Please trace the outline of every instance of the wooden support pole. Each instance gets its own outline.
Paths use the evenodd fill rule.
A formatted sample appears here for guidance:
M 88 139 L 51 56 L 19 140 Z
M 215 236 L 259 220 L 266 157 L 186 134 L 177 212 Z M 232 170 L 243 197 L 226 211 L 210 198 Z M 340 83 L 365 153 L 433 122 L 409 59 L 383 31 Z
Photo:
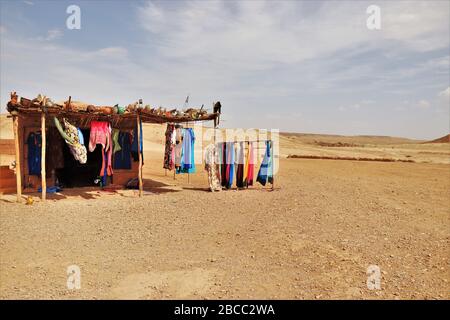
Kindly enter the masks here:
M 46 187 L 47 189 L 46 180 L 46 121 L 45 112 L 41 112 L 41 134 L 42 138 L 41 147 L 41 178 L 42 200 L 46 202 Z
M 19 129 L 18 131 L 19 123 L 19 118 L 16 114 L 13 118 L 14 139 L 15 141 L 15 150 L 16 172 L 16 182 L 17 198 L 17 202 L 21 202 L 22 189 L 21 176 L 21 162 L 20 155 L 19 134 Z
M 137 125 L 138 145 L 139 165 L 139 178 L 138 176 L 139 182 L 139 197 L 141 197 L 143 192 L 143 187 L 142 168 L 142 155 L 141 144 L 142 140 L 141 131 L 141 126 L 140 115 L 138 112 L 137 117 Z

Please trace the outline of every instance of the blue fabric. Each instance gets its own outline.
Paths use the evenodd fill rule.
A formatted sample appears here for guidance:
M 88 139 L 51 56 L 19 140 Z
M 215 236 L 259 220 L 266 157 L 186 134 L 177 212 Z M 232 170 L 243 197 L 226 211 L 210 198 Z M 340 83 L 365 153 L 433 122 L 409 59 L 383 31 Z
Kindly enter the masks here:
M 114 160 L 113 165 L 114 163 L 114 169 L 130 169 L 132 168 L 131 157 L 131 138 L 129 133 L 125 132 L 119 132 L 118 140 L 121 147 L 121 150 L 114 153 Z
M 41 148 L 42 138 L 41 133 L 35 132 L 37 133 L 31 132 L 27 138 L 28 152 L 28 165 L 29 175 L 36 175 L 40 176 L 41 172 Z
M 79 140 L 80 144 L 84 145 L 84 137 L 82 131 L 78 128 L 77 128 Z
M 180 167 L 177 169 L 176 173 L 196 173 L 194 154 L 194 150 L 195 138 L 194 132 L 192 128 L 183 129 L 183 137 L 181 159 Z
M 46 190 L 47 193 L 53 193 L 60 192 L 62 189 L 60 187 L 56 186 L 50 186 L 52 187 L 47 187 Z M 39 187 L 38 190 L 38 192 L 42 192 L 42 187 Z
M 257 180 L 259 182 L 264 186 L 266 185 L 267 181 L 269 181 L 269 183 L 273 183 L 273 162 L 272 158 L 273 156 L 271 152 L 271 141 L 266 141 L 266 151 L 258 173 Z
M 234 175 L 235 163 L 235 147 L 234 142 L 228 142 L 227 145 L 227 159 L 229 159 L 229 177 L 228 181 L 227 188 L 231 188 L 233 184 Z

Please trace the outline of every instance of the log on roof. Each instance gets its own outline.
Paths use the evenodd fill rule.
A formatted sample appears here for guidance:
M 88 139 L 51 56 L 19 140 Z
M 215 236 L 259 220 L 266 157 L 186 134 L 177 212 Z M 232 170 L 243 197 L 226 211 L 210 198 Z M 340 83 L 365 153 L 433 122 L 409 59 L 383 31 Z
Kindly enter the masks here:
M 117 109 L 113 107 L 96 107 L 89 105 L 83 108 L 75 108 L 70 106 L 70 99 L 68 104 L 62 105 L 52 103 L 51 106 L 46 106 L 41 103 L 22 97 L 19 102 L 17 98 L 12 100 L 8 104 L 8 111 L 12 114 L 17 113 L 24 117 L 38 117 L 43 111 L 52 116 L 65 117 L 73 124 L 82 128 L 90 126 L 90 122 L 94 120 L 101 121 L 109 121 L 114 128 L 133 128 L 136 123 L 137 116 L 139 113 L 142 122 L 151 123 L 179 123 L 201 121 L 212 121 L 219 117 L 220 113 L 209 113 L 195 109 L 190 109 L 185 112 L 181 112 L 174 110 L 168 112 L 160 108 L 156 109 L 148 108 L 139 108 L 135 105 L 130 108 L 123 109 L 123 113 L 117 113 Z

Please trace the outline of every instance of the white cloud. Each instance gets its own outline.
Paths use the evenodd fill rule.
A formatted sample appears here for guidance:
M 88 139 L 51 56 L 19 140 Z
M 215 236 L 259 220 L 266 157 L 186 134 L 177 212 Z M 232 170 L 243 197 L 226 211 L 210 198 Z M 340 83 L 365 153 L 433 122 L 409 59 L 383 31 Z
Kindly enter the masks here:
M 445 99 L 449 99 L 450 97 L 450 87 L 446 87 L 448 88 L 438 93 L 438 96 Z
M 429 109 L 431 105 L 429 101 L 424 99 L 422 100 L 420 100 L 416 105 L 418 108 L 423 109 Z
M 37 40 L 42 41 L 52 41 L 58 39 L 62 37 L 63 33 L 60 29 L 50 29 L 52 30 L 48 30 L 46 36 L 42 37 L 38 37 Z
M 125 48 L 117 47 L 108 47 L 95 50 L 85 50 L 69 48 L 49 42 L 29 39 L 25 41 L 14 37 L 3 37 L 0 50 L 2 63 L 1 84 L 1 104 L 5 106 L 9 91 L 15 90 L 21 96 L 32 98 L 39 93 L 45 94 L 56 101 L 65 99 L 71 94 L 74 99 L 99 104 L 110 104 L 117 103 L 126 104 L 134 101 L 142 95 L 142 84 L 140 84 L 145 74 L 140 68 L 128 59 L 128 52 Z M 28 70 L 29 74 L 26 78 L 15 70 Z
M 98 50 L 86 53 L 84 56 L 89 57 L 100 57 L 114 59 L 125 59 L 128 55 L 128 51 L 126 48 L 120 47 L 105 47 L 107 48 L 102 48 Z
M 439 113 L 447 113 L 447 115 L 450 111 L 450 87 L 446 87 L 448 88 L 438 93 L 438 99 L 437 97 L 438 102 L 437 103 L 438 107 L 436 111 Z
M 449 3 L 444 1 L 392 1 L 388 3 L 386 2 L 380 4 L 381 8 L 383 37 L 387 40 L 392 40 L 397 41 L 417 51 L 429 51 L 441 48 L 445 48 L 449 46 L 449 39 L 448 35 L 449 25 Z
M 361 109 L 362 105 L 367 105 L 372 104 L 375 102 L 373 101 L 363 101 L 360 103 L 356 103 L 351 105 L 345 106 L 341 106 L 337 109 L 342 112 L 349 110 L 353 110 L 356 111 L 360 109 Z
M 325 55 L 330 55 L 340 50 L 362 46 L 383 45 L 388 48 L 399 49 L 392 45 L 393 41 L 404 45 L 413 50 L 424 51 L 447 47 L 449 43 L 448 34 L 448 2 L 423 3 L 414 1 L 397 3 L 385 2 L 380 4 L 382 12 L 382 31 L 367 31 L 365 9 L 369 3 L 363 2 L 326 2 L 308 14 L 303 14 L 311 4 L 292 1 L 268 2 L 258 1 L 240 1 L 227 5 L 222 1 L 198 2 L 194 1 L 182 6 L 168 7 L 161 3 L 149 3 L 140 10 L 140 21 L 144 28 L 155 36 L 161 35 L 159 51 L 162 55 L 178 58 L 194 58 L 199 57 L 222 64 L 239 68 L 254 69 L 268 68 L 277 63 L 299 63 L 308 59 L 315 59 Z
M 337 110 L 352 112 L 355 118 L 367 116 L 366 110 L 374 108 L 376 98 L 377 109 L 382 110 L 383 102 L 395 95 L 399 101 L 407 97 L 410 102 L 404 107 L 428 109 L 435 105 L 437 86 L 445 88 L 439 80 L 448 75 L 449 63 L 448 52 L 442 53 L 449 45 L 449 2 L 380 2 L 382 18 L 382 30 L 371 31 L 366 28 L 366 8 L 372 2 L 350 1 L 333 1 L 322 3 L 306 1 L 196 1 L 190 2 L 149 2 L 137 8 L 139 33 L 138 41 L 125 48 L 126 39 L 102 39 L 103 46 L 87 49 L 83 40 L 67 46 L 56 40 L 63 35 L 61 30 L 50 30 L 45 36 L 31 41 L 13 33 L 15 29 L 1 30 L 1 94 L 3 107 L 9 91 L 17 90 L 19 94 L 31 97 L 42 90 L 56 100 L 64 99 L 71 94 L 75 99 L 99 104 L 128 103 L 141 97 L 156 105 L 179 107 L 190 92 L 193 105 L 199 101 L 207 106 L 214 100 L 221 98 L 230 121 L 225 125 L 236 126 L 271 126 L 275 117 L 281 125 L 292 131 L 299 121 L 292 116 L 294 109 L 308 119 L 324 110 L 330 119 L 311 119 L 317 127 L 347 130 L 348 121 L 337 124 L 333 117 L 338 114 L 334 106 L 342 105 Z M 27 77 L 17 73 L 19 69 L 28 71 Z M 415 94 L 416 90 L 428 87 L 428 91 Z M 376 124 L 377 130 L 382 131 L 384 123 Z M 127 21 L 135 25 L 135 18 Z M 333 110 L 328 115 L 326 106 Z M 429 50 L 442 50 L 428 54 Z M 430 100 L 419 101 L 422 97 Z M 436 127 L 433 122 L 428 127 Z

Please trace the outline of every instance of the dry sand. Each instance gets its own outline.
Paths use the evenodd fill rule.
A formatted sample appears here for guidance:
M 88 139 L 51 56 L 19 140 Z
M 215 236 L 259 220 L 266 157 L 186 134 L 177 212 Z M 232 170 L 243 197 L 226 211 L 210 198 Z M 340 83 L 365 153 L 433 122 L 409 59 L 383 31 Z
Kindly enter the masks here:
M 3 195 L 0 199 L 0 298 L 74 299 L 134 298 L 138 299 L 199 298 L 349 299 L 450 299 L 449 251 L 450 233 L 449 211 L 450 207 L 450 144 L 423 144 L 419 141 L 378 137 L 358 137 L 283 135 L 281 141 L 280 171 L 276 178 L 276 188 L 273 192 L 258 186 L 248 190 L 213 193 L 207 191 L 207 178 L 199 164 L 196 175 L 178 177 L 165 176 L 162 168 L 163 126 L 145 126 L 145 161 L 144 172 L 146 193 L 141 199 L 131 190 L 108 194 L 91 188 L 64 191 L 61 195 L 53 195 L 44 205 L 36 196 L 34 205 L 16 204 L 14 195 Z M 413 159 L 419 163 L 392 163 L 325 160 L 285 159 L 286 154 L 307 154 L 356 155 Z M 366 285 L 368 266 L 374 264 L 382 268 L 381 290 L 369 290 Z M 81 290 L 67 290 L 67 267 L 74 264 L 81 268 Z M 345 147 L 320 147 L 316 141 L 351 143 L 359 146 Z

